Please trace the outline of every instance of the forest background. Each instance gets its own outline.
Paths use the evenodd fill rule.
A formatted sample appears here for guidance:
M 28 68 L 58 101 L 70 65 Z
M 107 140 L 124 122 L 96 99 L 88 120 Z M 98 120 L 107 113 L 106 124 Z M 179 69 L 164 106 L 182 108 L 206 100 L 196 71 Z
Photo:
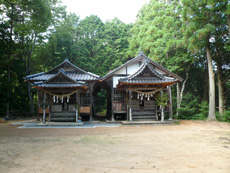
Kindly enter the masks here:
M 230 31 L 230 2 L 226 0 L 193 0 L 152 0 L 141 8 L 134 24 L 126 24 L 117 18 L 103 22 L 98 16 L 92 15 L 80 20 L 80 17 L 73 13 L 68 14 L 65 7 L 57 0 L 0 0 L 0 117 L 8 116 L 12 118 L 21 111 L 36 114 L 37 94 L 30 84 L 25 82 L 23 78 L 28 75 L 48 70 L 68 58 L 70 62 L 83 69 L 102 76 L 136 56 L 140 49 L 150 58 L 183 78 L 184 82 L 172 86 L 174 117 L 181 119 L 204 119 L 226 121 L 230 122 L 230 45 L 229 41 Z M 105 93 L 101 92 L 98 98 L 102 100 L 100 110 L 105 109 L 103 100 Z

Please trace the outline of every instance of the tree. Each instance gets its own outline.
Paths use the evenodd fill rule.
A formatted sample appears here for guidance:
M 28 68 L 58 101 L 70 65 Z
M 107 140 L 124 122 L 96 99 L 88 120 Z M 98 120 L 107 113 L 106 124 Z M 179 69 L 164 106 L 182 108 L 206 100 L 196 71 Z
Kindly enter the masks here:
M 130 50 L 129 52 L 133 57 L 137 49 L 141 48 L 145 53 L 148 57 L 156 61 L 166 67 L 170 70 L 174 72 L 178 73 L 186 79 L 188 78 L 189 69 L 195 58 L 191 54 L 187 49 L 186 45 L 183 42 L 183 35 L 180 30 L 182 25 L 181 14 L 180 16 L 181 10 L 180 1 L 164 0 L 166 1 L 151 0 L 150 3 L 143 6 L 138 14 L 138 18 L 131 31 L 132 35 L 130 41 Z M 183 96 L 183 92 L 185 87 L 186 80 L 184 80 L 180 90 L 179 83 L 177 85 L 177 117 Z
M 12 66 L 16 60 L 19 67 L 23 61 L 26 74 L 28 76 L 31 72 L 31 59 L 33 51 L 37 41 L 43 39 L 43 36 L 47 29 L 52 23 L 52 10 L 58 1 L 44 0 L 39 1 L 21 0 L 8 0 L 6 1 L 1 1 L 1 9 L 0 13 L 2 17 L 1 24 L 4 27 L 1 31 L 1 41 L 4 46 L 5 44 L 4 52 L 3 54 L 8 56 L 8 60 L 3 62 L 8 64 L 7 75 L 7 100 L 6 109 L 7 107 L 6 115 L 9 115 L 10 106 L 9 102 L 10 98 L 10 93 L 13 92 L 13 88 L 14 82 L 11 83 L 12 70 Z M 28 82 L 28 94 L 32 113 L 34 111 L 33 106 L 33 97 L 32 97 L 30 84 Z
M 222 9 L 224 4 L 222 2 L 208 1 L 196 1 L 182 0 L 183 8 L 183 12 L 182 10 L 183 20 L 183 28 L 182 32 L 184 32 L 184 39 L 187 44 L 190 51 L 195 52 L 205 49 L 207 60 L 208 65 L 209 83 L 209 111 L 208 120 L 216 120 L 215 111 L 215 74 L 213 68 L 213 62 L 214 64 L 212 51 L 216 50 L 213 43 L 224 35 L 218 35 L 219 28 L 226 24 L 226 17 L 223 17 Z M 219 99 L 222 100 L 222 98 Z

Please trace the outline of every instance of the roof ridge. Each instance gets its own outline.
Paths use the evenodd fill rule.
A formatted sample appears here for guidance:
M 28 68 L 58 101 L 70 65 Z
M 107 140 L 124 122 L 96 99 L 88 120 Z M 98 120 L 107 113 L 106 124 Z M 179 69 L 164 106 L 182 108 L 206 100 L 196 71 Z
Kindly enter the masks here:
M 142 49 L 141 49 L 138 55 L 125 63 L 122 65 L 113 70 L 102 77 L 102 80 L 104 80 L 108 78 L 109 76 L 113 74 L 120 69 L 124 67 L 128 64 L 140 58 L 141 57 L 147 58 L 152 63 L 159 68 L 165 72 L 170 74 L 174 77 L 178 79 L 180 81 L 181 81 L 184 79 L 174 73 L 168 70 L 164 67 L 158 63 L 148 57 L 143 53 Z
M 86 71 L 78 67 L 73 64 L 66 58 L 63 62 L 57 65 L 51 69 L 44 73 L 46 73 L 46 74 L 52 71 L 65 63 L 68 63 L 69 64 L 80 71 L 84 72 L 82 73 L 88 73 Z

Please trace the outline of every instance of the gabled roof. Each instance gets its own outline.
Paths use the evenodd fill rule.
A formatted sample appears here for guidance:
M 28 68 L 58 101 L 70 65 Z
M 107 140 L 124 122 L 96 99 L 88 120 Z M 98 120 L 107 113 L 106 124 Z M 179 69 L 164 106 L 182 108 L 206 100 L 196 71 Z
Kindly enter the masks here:
M 84 73 L 88 73 L 87 72 L 80 68 L 76 66 L 70 62 L 69 61 L 68 59 L 65 59 L 62 63 L 58 65 L 46 72 L 46 74 L 50 73 L 55 70 L 59 68 L 63 65 L 66 64 L 72 67 L 78 71 L 79 71 L 84 74 Z
M 61 70 L 51 78 L 43 83 L 49 83 L 55 79 L 61 76 L 62 75 L 67 79 L 73 83 L 77 83 L 78 82 L 74 80 L 68 76 L 67 76 L 63 70 L 64 69 Z
M 166 84 L 164 83 L 170 84 L 175 82 L 179 80 L 177 79 L 169 79 L 162 75 L 157 72 L 150 63 L 149 58 L 148 60 L 146 56 L 143 60 L 142 58 L 142 63 L 140 67 L 137 70 L 137 71 L 132 74 L 131 74 L 125 78 L 123 78 L 119 79 L 119 85 L 120 83 L 123 84 Z M 146 77 L 141 77 L 141 73 L 142 74 L 147 71 L 147 74 L 148 72 L 150 76 Z
M 147 59 L 150 63 L 157 67 L 161 70 L 173 77 L 179 80 L 180 81 L 184 80 L 183 79 L 177 75 L 172 72 L 168 70 L 167 69 L 156 62 L 147 57 L 141 50 L 140 53 L 134 58 L 128 61 L 124 64 L 114 70 L 102 77 L 102 80 L 105 80 L 112 76 L 119 70 L 124 67 L 128 66 L 128 65 L 143 59 Z
M 23 79 L 26 81 L 36 82 L 37 81 L 45 81 L 49 80 L 57 74 L 51 73 L 59 68 L 61 69 L 62 65 L 66 64 L 75 69 L 80 73 L 70 72 L 65 72 L 66 75 L 73 80 L 78 81 L 86 81 L 99 80 L 100 76 L 97 75 L 90 72 L 87 72 L 83 70 L 69 62 L 68 58 L 67 60 L 66 58 L 62 63 L 56 66 L 50 70 L 46 72 L 43 72 L 27 76 Z
M 123 80 L 128 79 L 130 80 L 138 76 L 143 72 L 144 72 L 145 69 L 149 69 L 147 70 L 153 75 L 151 76 L 155 76 L 160 79 L 164 79 L 165 77 L 157 72 L 149 62 L 149 60 L 145 57 L 142 61 L 142 63 L 140 67 L 132 74 L 131 74 L 126 78 L 120 79 Z
M 50 79 L 46 81 L 42 81 L 36 82 L 34 83 L 33 88 L 71 88 L 82 87 L 86 87 L 86 83 L 81 81 L 76 81 L 71 78 L 70 77 L 66 75 L 65 71 L 63 69 L 59 69 L 61 70 L 51 78 Z M 55 82 L 55 81 L 56 77 L 58 79 L 61 75 L 68 80 L 70 81 L 68 82 Z M 52 82 L 53 80 L 54 82 Z

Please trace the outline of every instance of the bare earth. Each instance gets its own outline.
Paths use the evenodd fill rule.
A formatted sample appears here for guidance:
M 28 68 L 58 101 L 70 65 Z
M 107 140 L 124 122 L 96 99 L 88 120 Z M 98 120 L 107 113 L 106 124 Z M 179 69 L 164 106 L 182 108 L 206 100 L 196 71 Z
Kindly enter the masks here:
M 102 173 L 125 172 L 135 172 L 184 173 L 190 172 L 198 173 L 202 172 L 207 173 L 230 173 L 230 124 L 217 122 L 193 121 L 181 121 L 181 125 L 155 126 L 133 126 L 83 129 L 19 129 L 15 126 L 8 124 L 0 124 L 0 172 L 5 173 L 10 172 L 14 173 L 63 172 L 98 172 Z

